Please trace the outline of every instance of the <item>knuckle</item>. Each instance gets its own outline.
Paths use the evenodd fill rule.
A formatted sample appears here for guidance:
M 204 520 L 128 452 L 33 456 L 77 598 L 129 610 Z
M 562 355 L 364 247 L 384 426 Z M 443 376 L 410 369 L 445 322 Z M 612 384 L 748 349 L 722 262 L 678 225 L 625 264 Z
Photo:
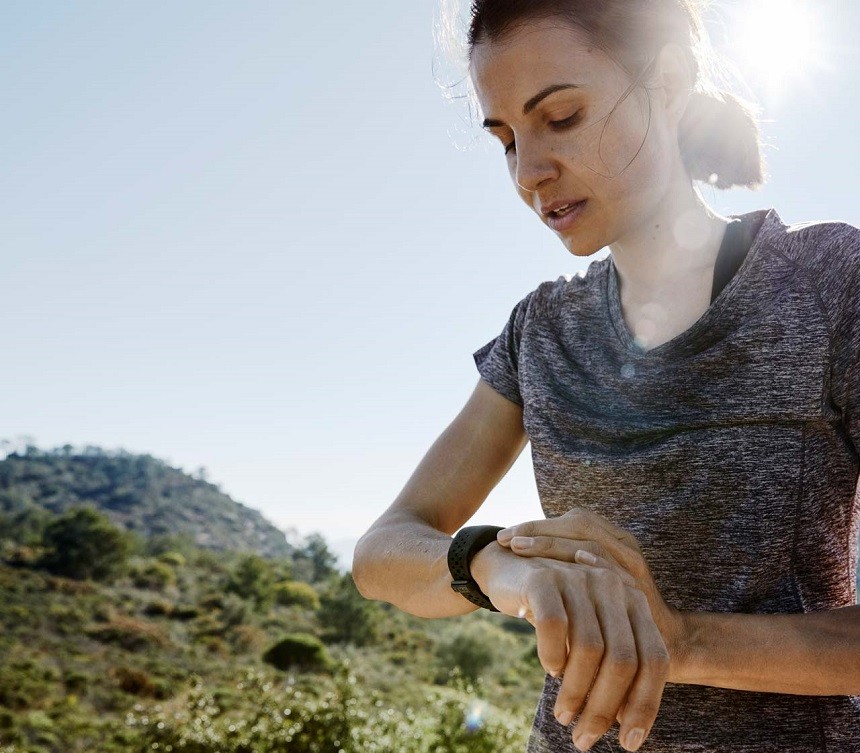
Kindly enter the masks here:
M 648 663 L 651 670 L 661 675 L 667 675 L 670 667 L 670 657 L 667 651 L 664 649 L 657 649 L 650 653 L 648 659 Z
M 631 677 L 637 673 L 639 666 L 639 661 L 635 651 L 631 653 L 629 649 L 620 649 L 611 653 L 608 662 L 614 676 Z
M 594 577 L 598 578 L 600 583 L 604 585 L 604 587 L 612 589 L 620 589 L 625 585 L 620 574 L 613 568 L 599 568 L 594 570 Z
M 640 589 L 636 586 L 632 586 L 629 590 L 629 598 L 634 601 L 637 605 L 643 607 L 648 606 L 650 612 L 650 606 L 648 602 L 647 595 Z
M 575 649 L 582 654 L 585 658 L 593 661 L 602 659 L 605 652 L 605 643 L 600 637 L 594 636 L 583 636 L 575 641 Z
M 608 729 L 615 722 L 615 718 L 614 714 L 609 714 L 601 710 L 596 710 L 596 711 L 588 715 L 588 723 L 590 727 L 604 729 Z
M 535 623 L 543 628 L 554 629 L 552 628 L 566 629 L 568 622 L 567 615 L 562 612 L 553 611 L 542 613 L 536 616 Z
M 625 710 L 625 719 L 640 719 L 652 721 L 656 718 L 659 710 L 659 704 L 653 700 L 649 699 L 645 699 L 638 702 L 633 706 Z M 647 722 L 645 726 L 647 727 Z

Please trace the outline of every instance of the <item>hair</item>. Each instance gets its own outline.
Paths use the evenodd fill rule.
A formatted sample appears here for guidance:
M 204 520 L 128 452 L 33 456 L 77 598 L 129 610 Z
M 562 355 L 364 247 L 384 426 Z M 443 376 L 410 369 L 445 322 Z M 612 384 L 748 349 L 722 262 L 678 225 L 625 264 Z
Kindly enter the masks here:
M 705 73 L 720 68 L 703 24 L 699 4 L 705 0 L 528 0 L 471 0 L 471 17 L 466 37 L 467 59 L 470 64 L 475 46 L 482 42 L 500 40 L 527 21 L 558 19 L 582 30 L 592 44 L 603 52 L 635 80 L 647 62 L 667 43 L 676 43 L 686 52 L 694 84 L 686 110 L 679 124 L 679 146 L 683 162 L 691 179 L 703 181 L 722 189 L 738 186 L 756 189 L 764 183 L 764 164 L 757 116 L 758 106 L 716 86 Z

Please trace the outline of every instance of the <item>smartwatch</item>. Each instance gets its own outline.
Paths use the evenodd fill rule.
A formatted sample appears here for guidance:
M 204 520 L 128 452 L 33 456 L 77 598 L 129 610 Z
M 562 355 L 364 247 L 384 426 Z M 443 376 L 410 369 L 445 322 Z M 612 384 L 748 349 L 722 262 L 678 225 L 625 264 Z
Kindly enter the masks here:
M 496 534 L 504 528 L 499 526 L 482 525 L 464 527 L 454 537 L 448 551 L 447 559 L 448 567 L 453 579 L 451 586 L 452 590 L 459 593 L 472 603 L 492 611 L 498 612 L 490 600 L 482 591 L 471 575 L 469 567 L 472 558 L 481 549 L 496 539 Z

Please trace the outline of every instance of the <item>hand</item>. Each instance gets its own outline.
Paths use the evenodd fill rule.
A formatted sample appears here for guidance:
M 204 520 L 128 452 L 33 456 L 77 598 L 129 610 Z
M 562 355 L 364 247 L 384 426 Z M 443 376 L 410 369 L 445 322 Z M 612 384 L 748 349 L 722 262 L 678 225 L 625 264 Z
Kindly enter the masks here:
M 568 725 L 585 701 L 586 706 L 572 734 L 573 743 L 585 751 L 618 720 L 622 727 L 619 739 L 628 750 L 636 750 L 656 718 L 668 670 L 668 652 L 658 628 L 652 619 L 645 594 L 632 584 L 632 577 L 610 567 L 596 567 L 541 557 L 521 557 L 495 541 L 477 552 L 472 561 L 471 571 L 477 583 L 498 610 L 506 614 L 527 619 L 535 628 L 539 661 L 554 676 L 564 675 L 556 706 L 556 716 L 561 724 Z M 631 744 L 625 735 L 636 726 L 644 731 L 638 743 Z M 622 723 L 620 707 L 625 711 Z
M 660 631 L 670 655 L 670 681 L 683 662 L 687 640 L 687 625 L 684 613 L 667 604 L 658 590 L 638 542 L 630 532 L 617 526 L 603 516 L 585 508 L 575 507 L 566 513 L 554 518 L 535 520 L 515 525 L 497 533 L 497 542 L 520 556 L 549 558 L 565 562 L 576 562 L 616 570 L 623 578 L 626 573 L 633 578 L 635 586 L 645 594 L 652 616 Z M 533 543 L 528 547 L 512 542 L 513 537 L 533 537 Z M 591 562 L 586 554 L 594 555 L 598 560 Z M 578 551 L 586 553 L 585 557 L 576 555 Z
M 665 681 L 670 681 L 682 664 L 687 630 L 684 614 L 667 604 L 658 590 L 636 539 L 629 532 L 614 525 L 603 516 L 583 508 L 574 508 L 562 516 L 519 524 L 499 532 L 497 542 L 524 558 L 553 559 L 564 562 L 586 563 L 588 555 L 595 557 L 590 566 L 619 574 L 626 573 L 634 577 L 637 589 L 645 596 L 653 622 L 657 625 L 669 655 L 669 666 Z M 648 731 L 656 715 L 656 708 L 651 697 L 630 694 L 615 716 L 624 729 L 640 727 Z M 600 717 L 591 722 L 583 713 L 574 735 L 579 734 L 581 728 L 605 731 L 608 727 Z M 534 539 L 533 544 L 527 548 L 512 538 L 516 537 L 526 536 Z M 561 688 L 555 710 L 566 706 L 569 702 Z M 619 739 L 624 740 L 623 732 Z M 641 666 L 641 654 L 638 659 Z

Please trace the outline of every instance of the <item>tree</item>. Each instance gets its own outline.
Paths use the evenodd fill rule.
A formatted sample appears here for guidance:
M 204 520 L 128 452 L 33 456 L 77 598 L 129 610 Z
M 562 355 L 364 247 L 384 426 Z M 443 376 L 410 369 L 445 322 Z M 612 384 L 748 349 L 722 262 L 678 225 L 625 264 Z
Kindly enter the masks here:
M 127 533 L 115 527 L 107 516 L 92 507 L 75 506 L 49 523 L 44 529 L 43 544 L 48 550 L 40 562 L 41 566 L 56 574 L 76 579 L 111 580 L 124 571 L 131 548 L 131 540 Z
M 309 566 L 311 583 L 318 583 L 324 580 L 336 572 L 337 556 L 330 551 L 324 538 L 318 533 L 312 533 L 305 538 L 304 545 L 297 550 L 293 556 L 297 564 L 304 562 Z
M 359 593 L 350 572 L 330 579 L 328 587 L 320 597 L 320 609 L 318 613 L 319 620 L 326 629 L 326 638 L 331 641 L 352 643 L 356 645 L 366 645 L 376 642 L 379 638 L 379 628 L 383 617 L 378 602 L 368 600 Z
M 254 554 L 246 554 L 240 559 L 227 578 L 225 590 L 236 594 L 244 599 L 254 602 L 258 609 L 263 610 L 272 604 L 274 596 L 274 586 L 276 579 L 272 564 L 261 556 Z

